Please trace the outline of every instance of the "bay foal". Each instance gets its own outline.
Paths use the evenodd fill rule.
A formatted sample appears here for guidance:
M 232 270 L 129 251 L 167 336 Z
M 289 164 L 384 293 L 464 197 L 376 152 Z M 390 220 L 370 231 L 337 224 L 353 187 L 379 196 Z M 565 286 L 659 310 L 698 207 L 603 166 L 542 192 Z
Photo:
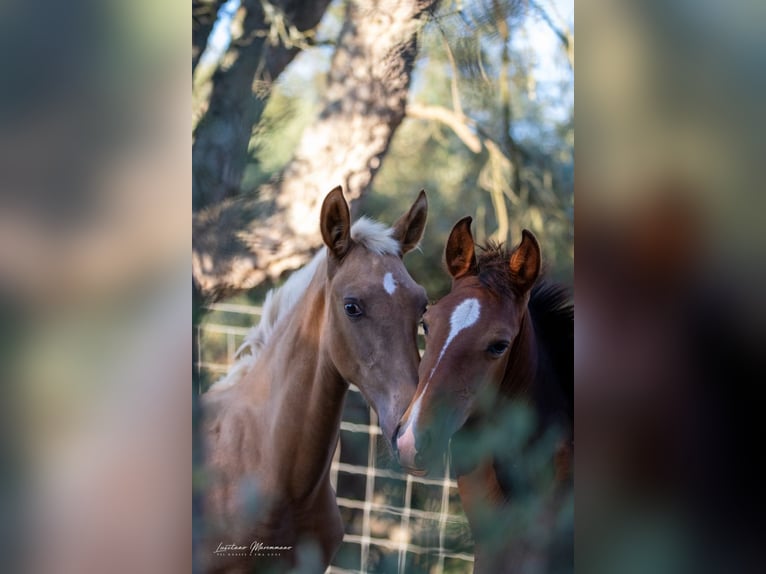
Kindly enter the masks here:
M 344 530 L 329 478 L 331 459 L 338 440 L 342 408 L 349 383 L 355 384 L 378 415 L 383 435 L 392 442 L 396 426 L 416 388 L 419 357 L 416 340 L 417 326 L 427 302 L 425 290 L 410 278 L 401 257 L 419 243 L 427 217 L 427 197 L 422 191 L 410 209 L 390 228 L 364 218 L 351 225 L 349 210 L 340 188 L 335 188 L 324 200 L 319 221 L 325 248 L 305 268 L 295 273 L 282 288 L 268 295 L 261 322 L 242 346 L 251 352 L 234 364 L 227 377 L 214 385 L 204 398 L 208 486 L 205 511 L 210 524 L 205 552 L 208 572 L 266 572 L 293 569 L 322 573 L 341 542 Z
M 573 571 L 571 531 L 567 527 L 554 536 L 556 518 L 563 504 L 571 502 L 571 462 L 573 451 L 573 309 L 563 288 L 537 283 L 542 260 L 537 239 L 525 229 L 520 245 L 510 252 L 497 245 L 488 245 L 477 259 L 470 229 L 470 216 L 456 223 L 446 244 L 445 259 L 453 281 L 450 293 L 428 309 L 423 318 L 427 346 L 420 365 L 418 388 L 397 433 L 398 458 L 403 467 L 415 475 L 425 475 L 443 456 L 450 442 L 460 495 L 475 541 L 475 573 Z M 518 403 L 525 403 L 538 423 L 513 454 L 512 444 L 517 441 Z M 545 480 L 518 480 L 530 473 L 518 470 L 525 465 L 529 468 L 540 465 Z M 541 457 L 532 445 L 544 438 L 550 445 L 542 465 L 534 460 Z

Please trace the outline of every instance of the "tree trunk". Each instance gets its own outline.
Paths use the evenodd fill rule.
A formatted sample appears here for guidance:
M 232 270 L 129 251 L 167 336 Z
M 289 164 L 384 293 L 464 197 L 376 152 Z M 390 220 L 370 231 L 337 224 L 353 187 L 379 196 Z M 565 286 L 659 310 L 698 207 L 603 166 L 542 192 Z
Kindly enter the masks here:
M 232 41 L 220 67 L 213 75 L 213 86 L 207 111 L 195 130 L 193 149 L 193 211 L 198 210 L 239 194 L 242 176 L 248 161 L 248 150 L 252 132 L 265 108 L 273 82 L 301 49 L 294 33 L 302 33 L 317 26 L 330 0 L 287 0 L 270 4 L 276 10 L 265 15 L 263 0 L 243 0 L 233 24 Z
M 434 7 L 436 0 L 362 0 L 349 3 L 328 79 L 328 88 L 318 120 L 304 132 L 293 158 L 280 175 L 259 190 L 262 203 L 240 199 L 223 204 L 194 217 L 193 273 L 202 291 L 209 297 L 217 298 L 258 284 L 304 264 L 321 242 L 318 227 L 319 208 L 325 195 L 336 185 L 342 185 L 348 200 L 356 200 L 367 190 L 389 145 L 394 132 L 404 117 L 410 80 L 417 49 L 417 34 L 426 12 Z
M 216 20 L 218 12 L 224 0 L 192 0 L 192 15 L 193 19 L 192 34 L 192 73 L 195 70 L 201 56 L 207 45 L 208 38 Z

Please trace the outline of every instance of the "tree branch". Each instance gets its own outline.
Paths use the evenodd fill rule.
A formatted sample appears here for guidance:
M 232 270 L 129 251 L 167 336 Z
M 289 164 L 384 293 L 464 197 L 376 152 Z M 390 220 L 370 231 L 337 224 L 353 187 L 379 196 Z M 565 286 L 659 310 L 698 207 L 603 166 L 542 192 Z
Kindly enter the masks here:
M 564 49 L 571 69 L 574 69 L 574 35 L 568 27 L 563 25 L 560 26 L 555 23 L 549 13 L 535 0 L 529 0 L 530 6 L 535 9 L 544 21 L 559 39 Z
M 442 106 L 428 106 L 414 102 L 408 105 L 407 110 L 407 116 L 416 119 L 437 121 L 449 127 L 457 135 L 470 151 L 477 154 L 481 152 L 483 145 L 481 139 L 473 132 L 476 129 L 475 122 L 458 111 L 454 111 Z
M 347 200 L 356 200 L 367 190 L 387 150 L 394 132 L 404 117 L 411 76 L 417 49 L 417 33 L 426 14 L 435 4 L 435 0 L 412 0 L 393 2 L 358 0 L 347 5 L 345 20 L 331 65 L 326 92 L 317 121 L 305 130 L 290 163 L 273 181 L 258 190 L 258 199 L 237 198 L 194 215 L 193 242 L 193 275 L 200 289 L 207 297 L 216 299 L 253 286 L 303 264 L 321 244 L 318 226 L 320 203 L 328 191 L 338 184 L 343 185 Z
M 483 128 L 473 119 L 443 106 L 427 105 L 412 101 L 407 107 L 407 118 L 437 121 L 452 129 L 456 136 L 474 153 L 480 153 L 484 147 L 490 152 L 494 146 L 501 155 L 508 155 L 500 150 L 507 147 L 499 143 Z M 525 161 L 531 159 L 530 154 L 514 140 L 514 143 Z

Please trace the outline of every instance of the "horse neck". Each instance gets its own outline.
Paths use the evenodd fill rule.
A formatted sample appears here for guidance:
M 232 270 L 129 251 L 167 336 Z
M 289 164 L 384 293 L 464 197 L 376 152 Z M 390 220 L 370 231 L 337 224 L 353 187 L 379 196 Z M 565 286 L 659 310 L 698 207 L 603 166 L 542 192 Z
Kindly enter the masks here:
M 564 403 L 559 376 L 551 363 L 552 359 L 549 355 L 550 350 L 547 345 L 544 333 L 535 329 L 535 318 L 528 307 L 523 315 L 521 328 L 512 349 L 500 388 L 500 394 L 507 399 L 516 400 L 526 400 L 535 412 L 541 427 L 545 427 L 555 421 L 565 426 L 571 426 L 571 417 L 564 416 Z
M 519 334 L 512 350 L 501 387 L 501 394 L 511 400 L 517 399 L 526 400 L 535 412 L 538 426 L 535 436 L 539 436 L 552 425 L 558 425 L 563 433 L 556 448 L 554 464 L 556 469 L 557 482 L 563 482 L 571 476 L 571 468 L 573 453 L 573 433 L 571 413 L 567 417 L 565 405 L 561 390 L 561 383 L 551 364 L 545 340 L 541 340 L 534 326 L 535 320 L 530 310 L 526 309 Z M 498 404 L 506 402 L 501 400 Z
M 262 382 L 269 386 L 271 394 L 269 405 L 271 447 L 275 459 L 272 464 L 285 479 L 285 485 L 294 498 L 307 498 L 322 485 L 327 477 L 339 434 L 341 414 L 348 385 L 339 374 L 330 357 L 324 340 L 326 333 L 326 295 L 324 270 L 320 267 L 306 294 L 296 305 L 288 322 L 278 331 L 263 352 L 269 363 L 263 366 L 268 375 Z

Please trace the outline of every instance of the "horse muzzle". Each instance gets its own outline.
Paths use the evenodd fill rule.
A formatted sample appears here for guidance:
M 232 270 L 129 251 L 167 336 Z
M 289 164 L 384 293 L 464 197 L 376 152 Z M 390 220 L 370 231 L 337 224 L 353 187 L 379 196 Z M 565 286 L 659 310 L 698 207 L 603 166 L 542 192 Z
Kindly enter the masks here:
M 398 427 L 395 436 L 394 445 L 398 460 L 400 464 L 407 472 L 416 476 L 424 476 L 428 473 L 423 454 L 430 445 L 430 433 L 426 432 L 416 436 L 412 424 L 408 424 L 403 427 Z

